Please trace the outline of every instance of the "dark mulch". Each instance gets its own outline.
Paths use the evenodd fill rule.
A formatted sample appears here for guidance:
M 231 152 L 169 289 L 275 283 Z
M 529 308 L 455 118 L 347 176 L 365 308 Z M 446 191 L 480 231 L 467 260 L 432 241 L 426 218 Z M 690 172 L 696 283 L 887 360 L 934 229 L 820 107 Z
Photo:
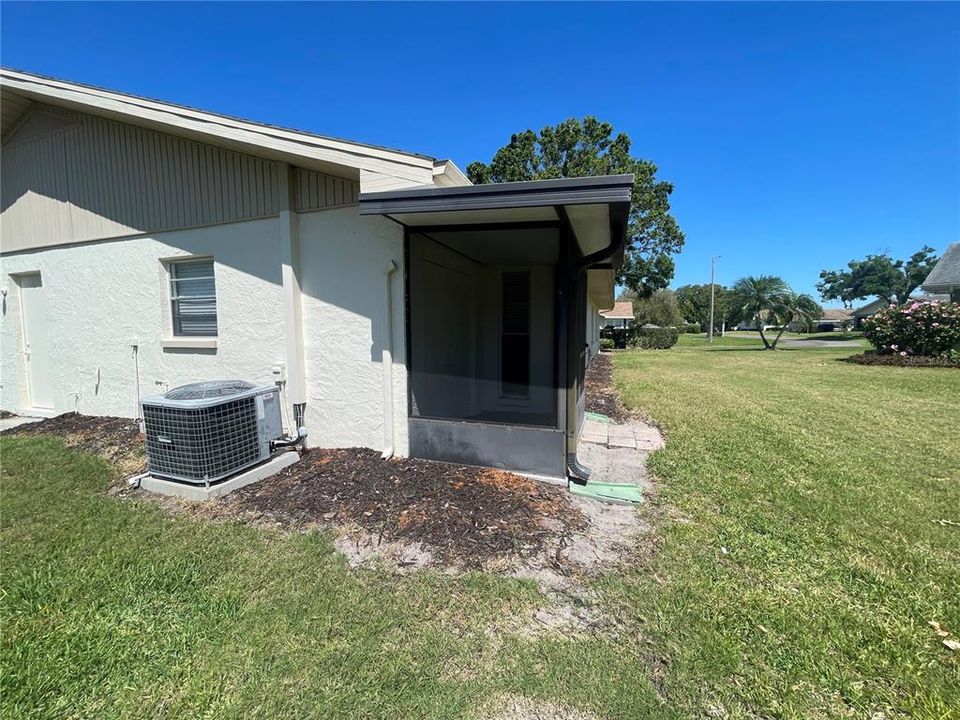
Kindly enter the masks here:
M 868 352 L 841 359 L 846 362 L 865 365 L 877 365 L 911 367 L 929 367 L 960 368 L 960 362 L 941 356 L 901 356 L 897 354 L 881 354 Z
M 21 425 L 2 431 L 0 435 L 13 436 L 40 435 L 61 437 L 67 446 L 98 455 L 117 465 L 122 472 L 132 474 L 145 470 L 144 441 L 137 421 L 126 418 L 103 416 L 88 416 L 75 413 L 67 413 L 55 417 Z
M 7 419 L 17 417 L 15 413 L 5 410 L 0 410 L 0 419 Z
M 364 448 L 308 451 L 299 462 L 267 480 L 238 490 L 223 500 L 239 512 L 253 511 L 286 525 L 317 523 L 342 526 L 356 524 L 381 541 L 420 542 L 440 559 L 474 567 L 489 559 L 513 556 L 530 557 L 563 533 L 586 526 L 583 517 L 569 502 L 565 489 L 501 471 L 424 460 L 400 458 L 385 460 L 375 451 Z
M 608 416 L 616 422 L 623 422 L 629 419 L 631 415 L 629 411 L 622 403 L 613 383 L 613 366 L 612 355 L 608 353 L 599 353 L 588 366 L 585 376 L 585 407 L 587 411 L 598 413 Z

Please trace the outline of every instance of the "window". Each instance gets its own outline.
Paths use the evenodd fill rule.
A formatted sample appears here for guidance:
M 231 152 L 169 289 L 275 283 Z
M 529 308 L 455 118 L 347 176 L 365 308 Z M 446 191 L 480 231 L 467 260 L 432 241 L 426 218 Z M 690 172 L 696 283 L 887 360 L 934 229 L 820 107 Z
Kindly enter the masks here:
M 189 259 L 169 262 L 170 292 L 172 331 L 174 336 L 190 336 L 213 337 L 217 336 L 217 320 L 214 269 L 213 259 Z
M 506 397 L 527 397 L 530 377 L 530 274 L 527 270 L 519 272 L 504 272 L 502 278 L 502 302 L 500 375 L 502 395 Z

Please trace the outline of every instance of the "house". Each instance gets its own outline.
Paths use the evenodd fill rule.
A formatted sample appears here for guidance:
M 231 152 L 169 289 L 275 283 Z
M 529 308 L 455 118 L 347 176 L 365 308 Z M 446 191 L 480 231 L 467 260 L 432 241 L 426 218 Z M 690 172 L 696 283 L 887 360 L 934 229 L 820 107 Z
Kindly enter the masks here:
M 824 309 L 819 318 L 814 319 L 811 325 L 818 331 L 831 331 L 842 330 L 846 327 L 852 326 L 853 322 L 852 310 L 842 308 L 835 308 L 833 309 Z
M 860 307 L 853 309 L 851 313 L 855 329 L 859 330 L 863 328 L 863 324 L 865 320 L 890 305 L 887 299 L 878 297 L 872 301 Z
M 583 417 L 584 371 L 597 346 L 598 309 L 614 306 L 614 276 L 624 254 L 632 175 L 473 186 L 452 161 L 287 129 L 3 68 L 0 78 L 3 187 L 0 215 L 0 335 L 1 407 L 21 414 L 50 415 L 77 410 L 88 415 L 140 416 L 140 398 L 190 381 L 237 378 L 280 385 L 290 427 L 307 426 L 311 445 L 325 447 L 367 446 L 392 454 L 476 464 L 560 477 L 576 467 L 576 444 Z
M 928 293 L 948 295 L 951 302 L 960 302 L 960 243 L 952 243 L 947 249 L 922 284 L 922 289 Z
M 635 319 L 633 311 L 632 301 L 617 301 L 611 310 L 603 310 L 599 313 L 603 321 L 603 327 L 627 327 L 633 323 Z

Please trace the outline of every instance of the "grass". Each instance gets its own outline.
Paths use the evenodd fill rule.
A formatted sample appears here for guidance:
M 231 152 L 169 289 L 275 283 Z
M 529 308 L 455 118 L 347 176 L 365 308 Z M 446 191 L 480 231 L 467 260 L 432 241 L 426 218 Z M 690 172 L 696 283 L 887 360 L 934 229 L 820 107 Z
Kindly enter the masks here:
M 927 623 L 934 619 L 960 635 L 960 527 L 938 524 L 938 520 L 960 521 L 960 374 L 953 371 L 859 367 L 836 361 L 852 350 L 815 349 L 778 352 L 756 351 L 741 338 L 725 338 L 726 347 L 709 349 L 694 339 L 675 351 L 616 355 L 617 383 L 627 403 L 641 407 L 668 427 L 668 447 L 654 458 L 653 467 L 662 479 L 661 500 L 670 518 L 663 529 L 663 548 L 649 568 L 662 582 L 636 577 L 630 593 L 650 636 L 669 662 L 664 690 L 692 715 L 712 704 L 735 716 L 839 717 L 910 716 L 940 718 L 960 713 L 960 657 L 946 649 Z
M 675 350 L 616 353 L 617 382 L 626 401 L 665 423 L 669 446 L 653 458 L 660 481 L 657 552 L 641 551 L 631 567 L 594 583 L 602 609 L 623 619 L 623 636 L 550 636 L 530 638 L 490 630 L 544 602 L 533 584 L 476 573 L 456 578 L 432 572 L 398 576 L 384 569 L 350 571 L 322 533 L 287 535 L 242 525 L 204 523 L 105 495 L 112 473 L 104 463 L 44 438 L 2 438 L 2 622 L 0 718 L 485 717 L 490 699 L 504 692 L 542 699 L 612 717 L 954 718 L 960 705 L 960 655 L 947 650 L 927 623 L 933 619 L 960 635 L 960 527 L 938 523 L 960 519 L 960 373 L 951 370 L 866 367 L 836 362 L 853 348 L 756 352 L 757 340 L 728 337 L 708 348 L 702 338 L 687 335 Z

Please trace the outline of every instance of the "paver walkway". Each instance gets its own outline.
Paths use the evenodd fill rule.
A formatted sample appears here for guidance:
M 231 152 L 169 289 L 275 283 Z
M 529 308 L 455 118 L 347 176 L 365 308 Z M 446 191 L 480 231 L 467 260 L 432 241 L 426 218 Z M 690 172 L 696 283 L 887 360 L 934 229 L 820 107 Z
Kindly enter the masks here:
M 655 427 L 641 422 L 633 421 L 623 424 L 598 421 L 589 417 L 585 419 L 580 442 L 604 446 L 610 448 L 625 448 L 650 452 L 663 446 L 663 441 L 659 430 Z
M 634 483 L 643 489 L 647 489 L 651 481 L 647 467 L 647 457 L 654 451 L 664 446 L 664 441 L 659 429 L 638 419 L 632 419 L 623 423 L 603 422 L 586 417 L 578 445 L 578 461 L 591 471 L 590 480 L 619 483 Z

